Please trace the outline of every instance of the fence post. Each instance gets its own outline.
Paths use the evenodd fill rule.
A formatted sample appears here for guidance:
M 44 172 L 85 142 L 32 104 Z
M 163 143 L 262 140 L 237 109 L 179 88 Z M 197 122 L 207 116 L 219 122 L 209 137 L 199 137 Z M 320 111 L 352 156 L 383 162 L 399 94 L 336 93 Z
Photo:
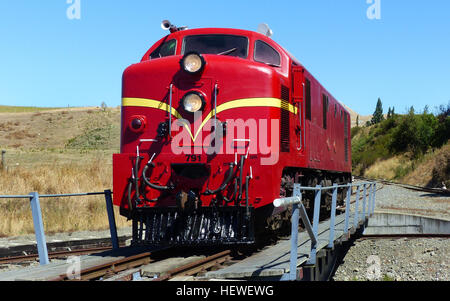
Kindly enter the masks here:
M 356 197 L 355 208 L 354 225 L 355 229 L 359 228 L 358 227 L 359 217 L 359 207 L 360 189 L 360 185 L 357 185 Z
M 46 242 L 41 211 L 38 192 L 30 193 L 31 199 L 31 207 L 34 226 L 36 238 L 39 257 L 40 265 L 45 265 L 49 264 L 49 260 L 47 247 Z
M 349 188 L 347 192 L 346 203 L 345 221 L 344 230 L 344 234 L 348 235 L 349 225 L 350 209 L 350 205 L 352 190 L 352 185 L 349 185 Z
M 336 214 L 337 198 L 338 189 L 337 184 L 335 184 L 333 185 L 332 204 L 331 212 L 330 227 L 330 232 L 328 248 L 333 248 L 334 244 L 335 232 L 335 218 Z
M 317 239 L 318 235 L 318 230 L 320 214 L 321 198 L 322 186 L 317 184 L 315 194 L 314 208 L 313 225 L 313 229 L 314 235 Z M 308 262 L 309 265 L 314 265 L 316 264 L 317 244 L 318 242 L 315 243 L 311 242 L 311 249 L 310 258 Z
M 297 280 L 297 267 L 298 247 L 298 243 L 299 221 L 299 204 L 293 204 L 292 224 L 291 235 L 292 235 L 291 239 L 291 243 L 290 266 L 290 273 L 289 280 L 293 281 Z M 294 192 L 293 196 L 301 196 L 300 184 L 294 184 Z
M 119 244 L 116 225 L 115 219 L 114 212 L 112 197 L 111 198 L 112 193 L 111 190 L 106 190 L 104 191 L 105 195 L 106 205 L 108 215 L 109 223 L 111 238 L 112 246 L 114 250 L 119 249 Z
M 1 162 L 0 164 L 1 170 L 5 170 L 6 169 L 6 165 L 5 156 L 6 152 L 7 151 L 3 150 L 1 152 Z

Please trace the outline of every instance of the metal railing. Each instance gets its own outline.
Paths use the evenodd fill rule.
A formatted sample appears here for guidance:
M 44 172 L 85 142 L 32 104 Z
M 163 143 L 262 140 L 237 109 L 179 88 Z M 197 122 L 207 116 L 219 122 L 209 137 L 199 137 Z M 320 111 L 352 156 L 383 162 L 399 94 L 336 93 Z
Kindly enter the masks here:
M 274 207 L 293 206 L 291 237 L 290 266 L 290 273 L 283 276 L 282 280 L 289 280 L 293 281 L 297 279 L 298 236 L 299 230 L 299 220 L 301 219 L 308 233 L 311 240 L 311 248 L 309 258 L 306 265 L 315 265 L 317 253 L 319 230 L 319 223 L 322 191 L 332 190 L 332 205 L 330 218 L 329 237 L 327 248 L 333 248 L 335 239 L 336 227 L 336 222 L 337 200 L 338 189 L 344 189 L 348 188 L 345 204 L 345 220 L 343 234 L 348 236 L 350 220 L 350 201 L 353 187 L 357 187 L 356 194 L 355 210 L 353 224 L 355 230 L 361 222 L 366 220 L 366 217 L 374 215 L 376 194 L 376 183 L 372 182 L 364 182 L 364 183 L 341 185 L 334 184 L 332 187 L 322 187 L 319 185 L 315 187 L 303 187 L 299 184 L 294 184 L 294 190 L 293 197 L 278 199 L 274 201 Z M 302 191 L 315 191 L 313 219 L 312 226 L 302 202 Z M 360 212 L 360 197 L 361 187 L 363 187 L 363 205 Z M 367 189 L 369 186 L 369 198 L 367 201 Z
M 104 192 L 84 193 L 66 194 L 40 195 L 36 192 L 31 193 L 28 195 L 16 195 L 4 196 L 0 195 L 0 199 L 29 199 L 31 207 L 34 227 L 39 257 L 40 265 L 45 265 L 49 264 L 49 260 L 47 247 L 40 204 L 40 199 L 45 198 L 55 198 L 60 197 L 64 198 L 69 197 L 92 196 L 101 195 L 105 195 L 106 205 L 110 229 L 111 239 L 113 249 L 119 249 L 119 243 L 118 239 L 112 200 L 112 190 L 105 190 Z

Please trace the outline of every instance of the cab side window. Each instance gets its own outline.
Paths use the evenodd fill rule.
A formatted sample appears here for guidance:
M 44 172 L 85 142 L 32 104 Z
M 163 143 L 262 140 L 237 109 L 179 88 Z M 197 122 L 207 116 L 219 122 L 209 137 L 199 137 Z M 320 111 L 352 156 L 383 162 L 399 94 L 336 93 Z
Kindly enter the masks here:
M 311 83 L 309 79 L 307 78 L 305 78 L 305 99 L 306 97 L 305 111 L 306 119 L 310 120 L 311 122 Z
M 255 61 L 278 67 L 281 65 L 281 57 L 279 53 L 273 48 L 268 44 L 260 40 L 255 41 L 254 59 Z
M 327 116 L 329 103 L 329 99 L 327 95 L 323 94 L 323 128 L 326 129 L 327 129 Z
M 177 42 L 174 38 L 173 40 L 168 41 L 159 46 L 157 49 L 150 54 L 150 59 L 155 59 L 168 56 L 175 55 Z

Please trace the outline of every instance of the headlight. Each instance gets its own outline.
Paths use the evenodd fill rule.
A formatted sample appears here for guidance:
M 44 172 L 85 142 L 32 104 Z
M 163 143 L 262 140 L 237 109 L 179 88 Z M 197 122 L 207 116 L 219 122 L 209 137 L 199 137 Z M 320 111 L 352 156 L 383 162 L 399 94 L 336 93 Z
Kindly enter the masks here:
M 205 60 L 204 59 L 200 54 L 193 52 L 194 53 L 189 53 L 184 56 L 180 63 L 182 68 L 187 72 L 193 74 L 197 73 L 203 70 L 206 64 Z
M 200 93 L 196 92 L 191 92 L 187 94 L 186 94 L 183 99 L 183 106 L 186 111 L 192 113 L 202 110 L 203 107 L 205 103 L 203 96 Z

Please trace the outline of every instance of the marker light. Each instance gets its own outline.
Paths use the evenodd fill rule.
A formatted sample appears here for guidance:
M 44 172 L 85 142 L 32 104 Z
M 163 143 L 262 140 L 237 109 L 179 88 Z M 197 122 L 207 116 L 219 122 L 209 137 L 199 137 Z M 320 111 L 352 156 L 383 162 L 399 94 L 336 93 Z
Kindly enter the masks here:
M 143 116 L 133 116 L 129 124 L 129 128 L 134 132 L 136 133 L 140 133 L 143 132 L 146 126 L 146 118 Z
M 183 58 L 180 63 L 182 68 L 187 72 L 193 74 L 201 72 L 204 68 L 206 64 L 206 63 L 203 57 L 199 54 L 195 52 L 191 52 L 191 53 L 186 54 Z
M 205 103 L 203 96 L 200 93 L 196 92 L 188 92 L 184 97 L 182 102 L 184 108 L 187 112 L 194 113 L 201 110 L 203 107 Z

